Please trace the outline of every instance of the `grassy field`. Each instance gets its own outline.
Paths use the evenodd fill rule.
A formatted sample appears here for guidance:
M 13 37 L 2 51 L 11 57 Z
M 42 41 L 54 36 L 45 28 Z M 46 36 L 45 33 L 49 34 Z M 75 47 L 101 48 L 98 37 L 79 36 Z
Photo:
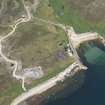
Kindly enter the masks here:
M 53 8 L 49 6 L 49 0 L 40 0 L 40 3 L 36 12 L 32 14 L 35 15 L 33 16 L 39 17 L 43 19 L 57 22 L 56 18 L 56 14 L 55 16 Z
M 71 6 L 70 1 L 76 2 L 78 1 L 68 0 L 49 0 L 50 4 L 50 5 L 54 10 L 55 15 L 57 15 L 57 17 L 58 21 L 64 24 L 67 24 L 73 26 L 77 32 L 82 32 L 93 31 L 97 32 L 102 35 L 104 36 L 105 32 L 105 24 L 104 20 L 100 20 L 99 22 L 99 20 L 94 22 L 90 20 L 89 20 L 81 15 L 80 10 L 79 12 L 79 7 L 77 6 L 74 8 Z M 79 0 L 81 3 L 80 7 L 81 6 L 83 6 L 82 2 L 85 0 Z M 101 14 L 97 14 L 95 15 L 99 15 Z
M 14 35 L 8 39 L 8 44 L 10 45 L 14 44 L 13 48 L 11 49 L 12 51 L 11 55 L 12 55 L 15 60 L 16 58 L 22 61 L 23 65 L 23 68 L 32 67 L 38 65 L 42 66 L 43 71 L 44 69 L 45 74 L 44 79 L 43 77 L 40 81 L 46 80 L 51 77 L 55 75 L 62 70 L 72 63 L 74 61 L 73 58 L 70 58 L 65 50 L 65 47 L 68 42 L 67 37 L 64 32 L 60 29 L 51 25 L 49 25 L 42 23 L 42 25 L 35 25 L 35 20 L 24 24 L 19 27 Z M 36 80 L 35 83 L 37 82 Z
M 39 22 L 38 20 L 34 19 L 29 22 L 21 25 L 20 25 L 16 32 L 13 36 L 8 39 L 10 43 L 8 44 L 10 45 L 14 43 L 15 43 L 11 54 L 15 59 L 15 57 L 19 59 L 23 62 L 23 68 L 29 67 L 33 67 L 37 65 L 41 65 L 45 73 L 45 76 L 39 80 L 34 82 L 34 84 L 38 83 L 40 81 L 46 80 L 51 77 L 55 75 L 72 63 L 75 60 L 72 58 L 68 57 L 68 55 L 66 51 L 65 53 L 65 48 L 68 42 L 67 36 L 66 35 L 64 31 L 59 28 L 49 24 L 47 24 L 43 22 Z M 43 0 L 45 1 L 42 1 L 38 8 L 36 13 L 33 15 L 36 17 L 40 17 L 40 18 L 48 20 L 57 22 L 56 17 L 53 11 L 52 7 L 49 6 L 49 1 L 47 0 Z
M 3 36 L 10 32 L 12 28 L 11 28 L 8 26 L 6 26 L 0 25 L 0 36 Z
M 35 24 L 35 20 L 32 21 L 24 24 L 21 24 L 14 34 L 14 35 L 9 38 L 8 39 L 7 41 L 9 46 L 14 45 L 11 49 L 11 56 L 13 59 L 17 59 L 22 60 L 23 64 L 23 68 L 29 67 L 33 67 L 37 65 L 43 66 L 42 67 L 43 71 L 44 69 L 45 74 L 42 78 L 34 81 L 29 85 L 25 85 L 28 87 L 26 88 L 31 88 L 44 81 L 56 75 L 60 72 L 62 71 L 73 62 L 74 62 L 73 58 L 68 57 L 67 53 L 65 52 L 64 47 L 67 43 L 67 38 L 64 32 L 60 29 L 56 27 L 42 23 L 41 25 Z M 5 74 L 1 80 L 1 87 L 2 85 L 0 96 L 0 105 L 9 105 L 9 104 L 12 100 L 14 98 L 19 94 L 22 92 L 21 85 L 20 83 L 15 81 L 11 76 L 10 74 Z M 62 54 L 62 56 L 59 56 L 59 54 Z M 5 99 L 8 99 L 8 101 L 5 101 Z M 8 78 L 5 77 L 8 75 Z M 6 82 L 3 81 L 5 80 Z
M 5 70 L 5 72 L 7 73 L 3 74 L 0 73 L 0 100 L 0 105 L 10 105 L 10 102 L 18 95 L 23 91 L 19 82 L 18 82 L 14 79 L 11 77 L 10 78 L 10 74 L 7 72 L 6 71 L 7 69 L 3 68 L 0 64 L 0 70 L 2 69 Z M 3 71 L 0 71 L 1 72 Z
M 12 75 L 10 74 L 11 70 L 10 72 L 9 68 L 7 68 L 6 64 L 3 64 L 5 63 L 0 61 L 0 105 L 10 105 L 10 102 L 18 95 L 22 92 L 21 86 L 19 81 L 18 83 L 17 80 L 13 79 Z M 24 10 L 21 0 L 0 0 L 0 10 L 2 7 L 2 10 L 0 14 L 0 36 L 4 36 L 5 35 L 11 31 L 11 28 L 7 25 L 13 23 L 14 21 L 15 20 L 21 16 L 22 13 L 23 15 L 24 11 Z M 2 3 L 3 2 L 5 3 Z
M 49 79 L 50 78 L 56 75 L 63 70 L 72 63 L 74 62 L 74 59 L 72 57 L 70 58 L 65 50 L 65 47 L 68 42 L 67 37 L 64 32 L 64 31 L 58 28 L 51 25 L 46 24 L 42 22 L 39 22 L 35 19 L 34 19 L 30 21 L 31 22 L 21 24 L 16 31 L 13 36 L 9 37 L 6 41 L 8 47 L 6 47 L 5 51 L 10 51 L 11 58 L 14 59 L 21 60 L 23 64 L 23 68 L 29 67 L 33 67 L 37 65 L 43 66 L 42 67 L 42 68 L 45 74 L 41 79 L 33 81 L 30 85 L 27 86 L 27 88 L 30 88 L 37 85 L 37 84 Z M 11 76 L 12 74 L 13 73 L 9 74 L 8 71 L 9 71 L 8 68 L 4 68 L 1 66 L 0 66 L 3 70 L 7 70 L 7 72 L 2 74 L 0 74 L 0 105 L 9 105 L 10 102 L 18 95 L 23 92 L 21 88 L 21 86 L 20 82 L 18 82 Z M 38 12 L 34 13 L 34 16 L 40 17 L 44 19 L 53 21 L 57 22 L 55 14 L 52 8 L 52 7 L 49 6 L 49 4 L 48 0 L 43 0 L 39 6 L 37 11 Z M 0 28 L 1 32 L 5 28 Z M 9 48 L 10 50 L 6 49 Z M 10 31 L 10 29 L 7 30 Z M 5 35 L 7 32 L 6 30 L 6 32 Z
M 19 18 L 24 14 L 25 14 L 25 10 L 23 5 L 22 0 L 3 0 L 5 1 L 1 1 L 0 4 L 2 5 L 1 9 L 2 7 L 2 10 L 0 14 L 0 24 L 7 25 L 8 24 L 12 24 L 14 20 L 15 20 Z
M 83 70 L 80 71 L 76 73 L 75 74 L 75 75 L 68 77 L 70 78 L 65 78 L 67 79 L 63 82 L 59 82 L 58 85 L 57 85 L 53 87 L 47 91 L 43 93 L 40 95 L 35 96 L 31 97 L 27 100 L 24 102 L 27 103 L 29 105 L 46 105 L 46 102 L 48 102 L 48 100 L 55 100 L 53 99 L 57 100 L 65 98 L 65 97 L 68 93 L 72 95 L 72 93 L 76 91 L 77 89 L 81 87 L 84 82 L 85 75 L 85 71 L 81 71 Z M 22 103 L 18 105 L 23 105 Z

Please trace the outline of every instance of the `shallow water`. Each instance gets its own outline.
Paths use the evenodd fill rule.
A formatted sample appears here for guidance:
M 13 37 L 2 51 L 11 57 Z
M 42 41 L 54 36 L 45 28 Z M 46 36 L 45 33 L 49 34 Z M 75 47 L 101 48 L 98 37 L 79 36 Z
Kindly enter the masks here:
M 49 99 L 46 105 L 105 105 L 105 49 L 102 45 L 98 43 L 94 43 L 90 42 L 91 43 L 87 43 L 80 48 L 79 53 L 84 64 L 88 66 L 88 70 L 86 71 L 86 75 L 85 82 L 81 88 L 79 89 L 74 93 L 72 95 L 70 94 L 65 95 L 65 98 L 59 98 L 56 100 L 57 99 L 51 100 Z M 64 90 L 65 92 L 68 90 Z

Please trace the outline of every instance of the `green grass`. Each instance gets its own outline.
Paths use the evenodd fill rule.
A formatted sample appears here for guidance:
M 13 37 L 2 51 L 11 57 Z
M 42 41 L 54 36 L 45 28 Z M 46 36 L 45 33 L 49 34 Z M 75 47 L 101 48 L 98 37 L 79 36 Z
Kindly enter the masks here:
M 42 23 L 44 25 L 37 25 L 35 24 L 35 20 L 31 21 L 31 22 L 20 25 L 15 34 L 7 40 L 9 45 L 14 44 L 15 42 L 15 46 L 10 50 L 15 51 L 11 53 L 12 57 L 13 55 L 19 59 L 23 60 L 23 68 L 28 67 L 32 67 L 38 64 L 39 65 L 41 65 L 45 73 L 44 77 L 43 77 L 40 79 L 33 81 L 30 85 L 26 85 L 28 89 L 29 89 L 55 76 L 60 72 L 61 72 L 67 67 L 74 62 L 74 59 L 69 57 L 68 56 L 64 50 L 64 45 L 68 43 L 67 37 L 64 32 L 64 31 L 56 27 L 52 26 Z M 10 83 L 11 80 L 7 80 L 10 82 L 5 82 L 6 86 L 7 86 L 5 90 L 5 87 L 2 92 L 0 94 L 0 98 L 4 97 L 4 99 L 8 99 L 10 101 L 0 101 L 4 103 L 2 104 L 9 105 L 8 103 L 9 103 L 17 96 L 21 93 L 23 92 L 21 88 L 21 84 L 13 82 L 14 83 Z M 62 51 L 64 54 L 64 59 L 55 58 L 58 51 Z M 62 46 L 59 46 L 59 43 L 63 42 L 62 41 L 64 42 Z M 40 34 L 37 33 L 41 32 L 40 33 Z M 41 56 L 40 54 L 41 51 Z M 18 53 L 19 51 L 19 55 Z M 35 59 L 32 59 L 33 58 Z
M 70 3 L 69 0 L 49 0 L 50 4 L 54 10 L 55 14 L 58 15 L 58 18 L 57 18 L 59 22 L 60 22 L 67 25 L 67 24 L 73 26 L 77 32 L 82 32 L 93 31 L 97 32 L 102 35 L 105 35 L 105 31 L 104 26 L 105 28 L 105 22 L 103 21 L 101 21 L 97 23 L 95 23 L 91 21 L 91 22 L 87 20 L 80 16 L 80 13 L 74 10 L 70 7 Z
M 11 84 L 11 86 L 10 86 L 2 92 L 0 93 L 0 97 L 7 96 L 16 96 L 23 91 L 20 84 L 19 83 L 17 84 Z
M 56 17 L 54 13 L 53 8 L 49 6 L 49 0 L 41 0 L 41 1 L 36 12 L 34 14 L 33 12 L 34 16 L 39 17 L 43 19 L 54 21 L 56 21 L 56 18 L 54 17 Z
M 3 36 L 10 32 L 10 31 L 13 29 L 7 26 L 2 26 L 1 24 L 0 29 L 0 36 Z
M 71 56 L 71 59 L 64 50 L 64 46 L 68 43 L 67 35 L 66 37 L 65 32 L 57 27 L 55 27 L 51 25 L 46 24 L 42 22 L 38 22 L 38 21 L 34 19 L 30 21 L 31 22 L 21 24 L 14 34 L 13 36 L 9 37 L 7 41 L 9 46 L 14 45 L 11 50 L 12 51 L 11 54 L 12 58 L 15 59 L 17 58 L 23 62 L 23 68 L 29 67 L 33 67 L 37 65 L 41 65 L 45 73 L 44 77 L 43 77 L 40 79 L 33 81 L 31 85 L 26 87 L 28 88 L 28 89 L 51 78 L 56 75 L 67 67 L 74 62 L 74 60 Z M 1 84 L 4 84 L 2 92 L 0 92 L 0 104 L 5 105 L 9 105 L 13 99 L 21 93 L 23 92 L 21 88 L 21 84 L 20 84 L 15 81 L 13 82 L 12 80 L 4 78 L 4 79 L 8 81 Z M 47 0 L 42 0 L 42 1 L 36 13 L 34 13 L 34 16 L 40 17 L 47 20 L 56 21 L 56 15 L 55 15 L 53 10 L 52 7 L 49 7 L 49 1 Z M 57 58 L 57 54 L 58 52 L 62 52 L 64 55 L 64 59 Z M 64 43 L 60 46 L 59 45 L 60 43 Z M 2 83 L 4 81 L 3 79 Z M 4 86 L 5 85 L 7 86 Z M 6 100 L 8 101 L 5 101 Z
M 50 68 L 49 68 L 48 72 L 40 79 L 36 80 L 38 81 L 33 81 L 32 85 L 26 87 L 29 89 L 34 86 L 44 82 L 45 81 L 46 81 L 51 78 L 55 76 L 59 73 L 65 70 L 68 66 L 74 62 L 74 60 L 73 59 L 69 59 L 71 60 L 64 62 L 66 61 L 58 62 L 57 63 L 55 66 L 56 67 Z
M 9 77 L 9 74 L 4 74 L 6 75 L 0 75 L 0 105 L 10 105 L 10 104 L 15 97 L 19 95 L 19 94 L 23 92 L 22 87 L 21 89 L 21 84 L 20 83 L 16 81 L 12 78 Z
M 4 7 L 1 14 L 0 20 L 0 24 L 6 25 L 9 24 L 7 25 L 13 24 L 13 22 L 17 19 L 18 19 L 23 15 L 24 15 L 26 11 L 25 12 L 24 6 L 22 0 L 5 0 L 4 3 L 3 7 Z
M 29 22 L 19 26 L 19 27 L 14 35 L 8 39 L 8 42 L 11 46 L 11 44 L 15 43 L 15 45 L 12 50 L 13 51 L 14 51 L 11 55 L 21 60 L 23 65 L 23 68 L 32 67 L 38 65 L 42 66 L 43 71 L 45 72 L 45 76 L 39 80 L 35 80 L 35 84 L 33 81 L 32 85 L 34 86 L 38 83 L 49 79 L 50 78 L 54 76 L 66 68 L 66 67 L 74 62 L 74 60 L 73 58 L 68 56 L 67 52 L 65 52 L 64 47 L 68 42 L 67 36 L 66 36 L 64 31 L 57 27 L 55 27 L 51 25 L 46 24 L 42 22 L 41 25 L 37 25 L 35 24 L 35 20 L 34 20 L 30 22 Z M 60 52 L 63 54 L 63 58 L 58 57 L 58 53 Z M 61 43 L 62 43 L 62 45 L 58 45 Z M 18 53 L 19 51 L 19 55 Z M 30 87 L 32 87 L 31 85 Z

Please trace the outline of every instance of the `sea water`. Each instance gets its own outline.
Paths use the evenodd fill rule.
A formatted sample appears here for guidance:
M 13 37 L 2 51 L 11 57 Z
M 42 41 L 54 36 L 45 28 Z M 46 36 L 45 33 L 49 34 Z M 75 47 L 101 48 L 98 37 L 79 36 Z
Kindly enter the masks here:
M 47 105 L 105 105 L 105 47 L 99 43 L 95 42 L 91 42 L 84 44 L 80 47 L 79 51 L 78 51 L 81 58 L 81 59 L 86 66 L 88 66 L 88 70 L 86 72 L 86 76 L 84 84 L 76 91 L 72 94 L 68 94 L 63 98 L 59 98 L 52 100 L 49 99 L 46 104 Z M 64 90 L 65 92 L 68 90 Z

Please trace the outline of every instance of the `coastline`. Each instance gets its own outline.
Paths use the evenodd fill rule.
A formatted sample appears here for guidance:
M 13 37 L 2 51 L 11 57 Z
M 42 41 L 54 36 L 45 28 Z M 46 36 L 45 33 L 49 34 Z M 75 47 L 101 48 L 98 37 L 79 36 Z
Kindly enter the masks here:
M 64 78 L 69 76 L 71 75 L 69 74 L 74 75 L 70 73 L 73 71 L 71 70 L 76 70 L 76 68 L 80 69 L 78 63 L 77 64 L 76 62 L 72 64 L 62 72 L 58 74 L 58 75 L 46 81 L 41 84 L 40 84 L 26 92 L 23 93 L 14 100 L 12 101 L 11 105 L 17 105 L 23 101 L 35 95 L 39 95 L 44 92 L 56 85 L 58 85 L 56 84 L 60 81 L 64 82 L 63 81 L 66 79 Z
M 86 70 L 87 68 L 87 67 L 83 65 L 79 58 L 78 54 L 75 47 L 71 41 L 70 43 L 71 39 L 70 38 L 71 36 L 73 31 L 71 29 L 71 33 L 70 31 L 69 33 L 70 29 L 66 30 L 69 32 L 67 34 L 69 38 L 70 48 L 71 47 L 73 52 L 74 52 L 73 54 L 75 58 L 75 61 L 77 61 L 72 64 L 62 72 L 48 80 L 40 84 L 26 92 L 22 93 L 22 94 L 12 101 L 11 105 L 17 105 L 24 101 L 33 96 L 39 95 L 48 90 L 56 85 L 57 85 L 57 84 L 59 81 L 62 82 L 64 81 L 66 77 L 68 77 L 72 75 L 72 70 L 76 70 L 77 67 L 80 71 L 82 69 Z M 100 38 L 97 36 L 98 34 L 96 35 L 97 37 L 94 39 Z M 86 34 L 87 36 L 85 37 L 88 37 L 88 34 Z M 77 34 L 75 33 L 73 33 L 73 34 Z M 87 38 L 86 42 L 88 40 Z M 72 40 L 73 42 L 73 39 Z
M 84 69 L 86 70 L 88 68 L 84 66 L 80 60 L 75 47 L 71 41 L 70 43 L 71 39 L 70 38 L 72 34 L 73 33 L 74 36 L 75 35 L 77 34 L 72 32 L 75 32 L 72 30 L 70 32 L 70 29 L 67 29 L 66 31 L 65 29 L 65 33 L 67 31 L 67 34 L 69 38 L 69 44 L 72 43 L 70 46 L 72 49 L 74 53 L 73 54 L 76 59 L 75 60 L 76 62 L 72 64 L 62 72 L 60 73 L 56 76 L 40 84 L 26 92 L 22 93 L 22 94 L 12 101 L 11 105 L 17 105 L 27 99 L 35 95 L 39 95 L 44 92 L 56 85 L 59 81 L 63 81 L 62 82 L 64 81 L 66 77 L 70 76 L 70 74 L 72 70 L 76 70 L 77 67 L 79 70 Z
M 77 34 L 72 32 L 72 31 L 75 31 L 70 29 L 72 28 L 67 29 L 66 27 L 65 29 L 65 26 L 60 24 L 56 24 L 52 22 L 48 21 L 43 21 L 49 24 L 51 24 L 57 26 L 61 28 L 65 31 L 68 36 L 69 40 L 69 44 L 71 44 L 70 47 L 73 52 L 73 56 L 75 57 L 75 62 L 72 64 L 62 72 L 59 73 L 59 74 L 40 84 L 25 92 L 24 92 L 13 100 L 11 104 L 12 105 L 17 105 L 26 100 L 30 98 L 35 95 L 39 95 L 42 94 L 53 87 L 54 87 L 59 84 L 59 82 L 63 83 L 65 79 L 69 77 L 71 77 L 77 72 L 82 69 L 86 69 L 86 68 L 82 63 L 79 58 L 81 57 L 79 56 L 78 56 L 76 48 L 80 43 L 81 42 L 77 42 L 78 38 L 82 40 L 81 43 L 85 41 L 86 41 L 86 38 L 88 41 L 88 37 L 84 38 L 83 37 L 79 37 L 75 36 Z M 2 43 L 0 43 L 1 46 L 0 47 L 1 56 L 8 62 L 13 63 L 15 66 L 15 68 L 13 72 L 13 78 L 14 76 L 17 80 L 19 80 L 17 79 L 22 80 L 22 86 L 23 90 L 26 90 L 24 84 L 24 79 L 21 75 L 21 77 L 16 74 L 17 66 L 18 66 L 18 62 L 10 59 L 5 56 L 2 51 Z M 19 22 L 17 19 L 15 26 L 11 28 L 13 28 L 13 30 L 5 37 L 2 38 L 0 42 L 1 42 L 5 39 L 12 35 L 16 28 L 16 26 L 23 22 L 27 22 L 31 19 L 30 15 L 30 11 L 28 11 L 29 7 L 28 9 L 24 4 L 24 6 L 27 11 L 26 11 L 27 13 L 27 17 L 21 20 L 21 18 L 20 19 L 21 21 Z M 100 36 L 101 37 L 97 37 L 97 35 L 96 35 L 95 39 L 93 35 L 93 38 L 90 40 L 93 40 L 99 38 L 100 38 L 101 42 L 102 40 L 104 45 L 105 43 L 104 39 Z M 91 37 L 91 33 L 86 33 L 85 34 L 85 35 L 89 35 L 90 34 L 90 38 Z M 33 6 L 36 6 L 37 8 L 38 3 L 37 3 Z M 71 37 L 72 33 L 75 35 Z M 44 20 L 39 19 L 38 20 L 42 21 Z M 97 34 L 96 32 L 95 34 Z M 78 45 L 75 45 L 76 44 Z
M 62 82 L 57 82 L 59 83 L 46 91 L 39 95 L 35 95 L 31 97 L 19 104 L 20 105 L 48 105 L 46 104 L 50 105 L 51 104 L 47 104 L 53 101 L 59 100 L 66 97 L 67 94 L 70 94 L 71 95 L 75 92 L 80 88 L 82 87 L 85 81 L 85 73 L 88 71 L 82 70 L 77 70 L 75 71 L 76 70 L 72 71 L 72 75 L 71 75 L 68 77 Z
M 44 96 L 46 97 L 47 96 L 47 98 L 45 98 L 45 105 L 46 105 L 46 99 L 48 100 L 50 100 L 50 97 L 49 96 L 47 96 L 48 94 L 53 94 L 53 96 L 52 96 L 55 100 L 58 100 L 56 99 L 56 94 L 54 94 L 54 92 L 53 92 L 54 90 L 52 90 L 52 88 L 50 88 L 49 90 L 46 91 L 47 93 L 43 92 L 42 95 L 38 95 L 39 96 L 35 95 L 36 96 L 30 97 L 29 99 L 25 100 L 26 103 L 29 101 L 29 104 L 26 105 L 30 105 L 30 101 L 31 103 L 36 104 L 37 103 L 36 101 L 38 101 L 39 102 L 38 105 L 40 105 L 40 102 L 43 103 L 44 101 L 43 101 L 44 99 L 43 99 L 43 94 L 45 94 Z M 76 74 L 76 72 L 79 72 L 79 70 L 76 71 L 76 69 L 74 69 L 74 71 L 72 70 L 72 72 L 71 72 L 73 74 L 69 75 L 70 78 L 72 77 L 72 75 L 74 76 Z M 100 40 L 93 40 L 93 41 L 89 41 L 89 42 L 93 42 L 93 43 L 99 41 L 98 43 L 104 44 L 100 42 Z M 66 96 L 63 93 L 60 93 L 61 96 Z M 57 86 L 52 87 L 55 89 L 57 88 Z M 61 88 L 59 87 L 60 86 L 58 83 L 57 85 L 59 85 L 58 88 Z M 55 91 L 58 91 L 58 90 L 55 90 Z M 68 94 L 68 93 L 65 93 L 65 94 Z M 66 91 L 65 89 L 64 91 Z M 50 93 L 48 93 L 50 91 Z M 36 100 L 35 102 L 34 100 Z M 60 83 L 63 84 L 63 83 Z M 50 102 L 50 103 L 52 103 Z M 19 105 L 21 105 L 19 104 Z M 63 87 L 62 87 L 63 88 Z M 71 89 L 70 89 L 71 90 Z M 52 92 L 52 93 L 51 92 Z M 59 93 L 58 93 L 59 94 Z M 47 94 L 47 95 L 46 95 Z M 63 95 L 62 95 L 63 94 Z M 41 100 L 42 99 L 42 100 Z M 44 105 L 44 104 L 43 105 Z M 49 105 L 49 104 L 48 105 Z

